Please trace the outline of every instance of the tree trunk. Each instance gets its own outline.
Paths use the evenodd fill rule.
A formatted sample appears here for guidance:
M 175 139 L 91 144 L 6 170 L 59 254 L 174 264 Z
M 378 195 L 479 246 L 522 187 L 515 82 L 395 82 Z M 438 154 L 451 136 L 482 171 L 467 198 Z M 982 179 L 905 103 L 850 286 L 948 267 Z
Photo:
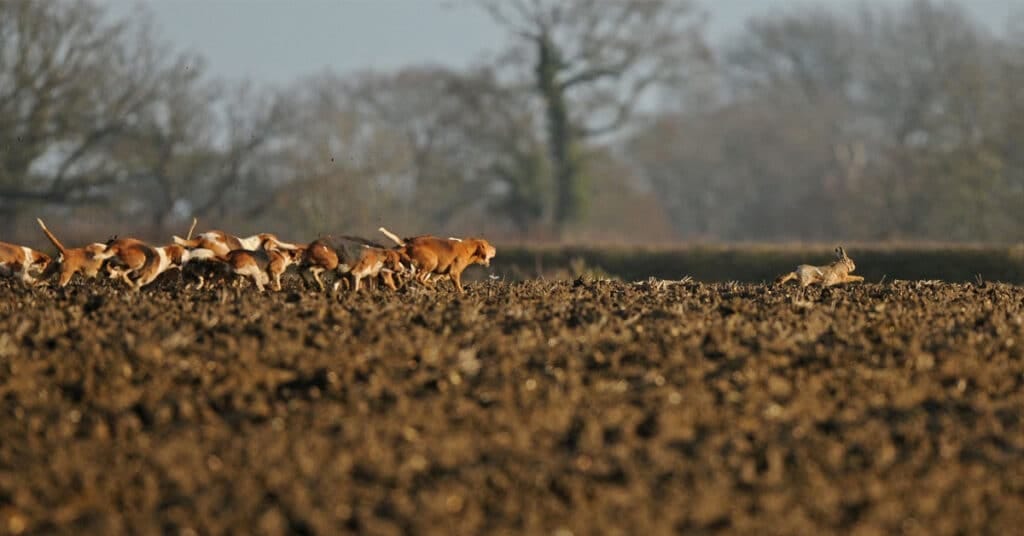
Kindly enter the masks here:
M 579 218 L 581 210 L 580 183 L 580 173 L 572 151 L 575 142 L 566 104 L 564 90 L 556 79 L 562 60 L 547 35 L 543 35 L 537 40 L 538 56 L 536 68 L 537 86 L 545 103 L 549 150 L 554 169 L 555 200 L 554 211 L 554 227 L 560 235 L 567 225 L 574 222 Z

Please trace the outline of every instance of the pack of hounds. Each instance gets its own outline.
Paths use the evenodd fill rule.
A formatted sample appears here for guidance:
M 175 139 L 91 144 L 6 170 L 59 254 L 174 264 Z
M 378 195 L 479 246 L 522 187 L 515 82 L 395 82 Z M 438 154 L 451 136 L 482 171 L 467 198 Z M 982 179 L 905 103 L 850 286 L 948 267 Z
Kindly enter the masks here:
M 459 293 L 463 292 L 461 273 L 474 263 L 489 266 L 497 251 L 487 240 L 479 238 L 441 238 L 429 235 L 401 238 L 382 227 L 380 231 L 396 244 L 392 248 L 355 236 L 322 236 L 307 244 L 288 243 L 268 232 L 242 238 L 220 230 L 211 230 L 193 236 L 196 220 L 185 239 L 174 235 L 171 245 L 154 246 L 135 238 L 115 238 L 72 248 L 65 247 L 42 220 L 37 220 L 43 232 L 57 249 L 56 260 L 41 251 L 0 241 L 0 277 L 18 278 L 28 285 L 44 284 L 56 278 L 55 284 L 60 287 L 68 285 L 76 276 L 89 279 L 105 277 L 122 282 L 135 291 L 149 285 L 165 272 L 179 270 L 187 285 L 198 289 L 220 282 L 249 280 L 261 291 L 268 287 L 276 291 L 282 290 L 281 277 L 290 266 L 296 266 L 307 285 L 327 290 L 322 276 L 326 273 L 335 274 L 333 288 L 336 292 L 342 285 L 359 292 L 362 282 L 380 283 L 393 291 L 411 281 L 428 286 L 432 286 L 431 276 L 447 276 Z
M 153 246 L 134 238 L 115 238 L 74 248 L 66 248 L 41 220 L 37 220 L 44 233 L 57 249 L 56 261 L 44 253 L 23 246 L 0 242 L 0 277 L 17 278 L 29 285 L 42 284 L 58 274 L 56 284 L 63 288 L 77 275 L 87 278 L 107 277 L 122 281 L 131 289 L 138 290 L 152 283 L 164 272 L 177 268 L 188 281 L 187 285 L 200 289 L 216 281 L 249 279 L 261 292 L 267 287 L 281 291 L 281 278 L 289 266 L 295 265 L 308 285 L 327 290 L 322 275 L 329 273 L 335 276 L 334 291 L 344 285 L 353 291 L 359 291 L 363 280 L 395 290 L 411 281 L 430 286 L 432 275 L 448 276 L 457 291 L 462 293 L 461 273 L 474 263 L 489 266 L 496 253 L 495 247 L 482 238 L 445 238 L 423 235 L 403 239 L 382 227 L 378 229 L 396 245 L 390 247 L 356 236 L 323 236 L 307 244 L 286 243 L 270 232 L 241 238 L 220 230 L 206 231 L 193 237 L 196 220 L 185 239 L 174 235 L 172 245 Z M 802 288 L 812 285 L 830 286 L 863 281 L 863 277 L 852 274 L 856 266 L 843 247 L 837 247 L 835 261 L 825 266 L 802 265 L 776 279 L 777 285 L 796 280 Z

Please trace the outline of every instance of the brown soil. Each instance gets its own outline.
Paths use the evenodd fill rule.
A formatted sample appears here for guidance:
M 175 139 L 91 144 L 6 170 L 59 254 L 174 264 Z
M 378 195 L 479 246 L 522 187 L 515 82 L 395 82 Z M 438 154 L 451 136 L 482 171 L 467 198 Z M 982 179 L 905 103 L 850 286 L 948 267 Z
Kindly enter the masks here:
M 28 290 L 13 282 L 0 282 L 0 533 L 213 533 L 660 534 L 674 531 L 756 533 L 1013 533 L 1024 524 L 1024 289 L 1012 286 L 895 283 L 802 291 L 754 285 L 579 282 L 471 283 L 464 297 L 445 291 L 371 292 L 339 299 L 294 288 L 266 295 L 231 290 L 184 292 L 171 283 L 136 294 L 92 286 Z

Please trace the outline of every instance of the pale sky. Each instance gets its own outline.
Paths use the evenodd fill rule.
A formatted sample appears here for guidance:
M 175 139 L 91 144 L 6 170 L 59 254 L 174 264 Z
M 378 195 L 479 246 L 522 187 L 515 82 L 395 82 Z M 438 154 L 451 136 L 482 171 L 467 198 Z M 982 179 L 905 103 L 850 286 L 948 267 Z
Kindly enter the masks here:
M 341 73 L 369 68 L 386 70 L 417 63 L 436 63 L 461 68 L 500 49 L 506 38 L 504 31 L 467 0 L 105 0 L 115 14 L 129 12 L 140 3 L 151 11 L 160 36 L 179 48 L 198 52 L 208 60 L 210 75 L 229 78 L 247 78 L 261 82 L 288 82 L 301 76 L 329 69 Z M 713 43 L 740 29 L 749 16 L 808 5 L 855 6 L 855 0 L 705 0 L 700 4 L 710 17 L 709 37 Z M 995 31 L 1002 31 L 1011 13 L 1024 9 L 1024 0 L 962 0 L 962 4 L 980 21 Z M 898 5 L 904 0 L 873 0 L 875 4 Z

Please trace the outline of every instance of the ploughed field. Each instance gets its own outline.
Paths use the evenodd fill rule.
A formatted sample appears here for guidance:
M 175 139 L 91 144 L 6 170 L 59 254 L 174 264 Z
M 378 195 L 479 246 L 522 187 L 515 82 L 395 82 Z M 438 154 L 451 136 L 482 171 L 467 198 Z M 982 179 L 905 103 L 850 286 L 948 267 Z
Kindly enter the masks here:
M 247 290 L 184 291 L 171 281 L 137 293 L 81 283 L 57 291 L 0 281 L 0 533 L 137 534 L 293 533 L 438 534 L 659 534 L 673 531 L 759 533 L 1015 533 L 1024 523 L 1024 288 L 1002 285 L 895 282 L 824 289 L 678 282 L 531 281 L 469 283 L 466 294 L 415 289 L 333 297 L 293 287 L 263 295 Z

